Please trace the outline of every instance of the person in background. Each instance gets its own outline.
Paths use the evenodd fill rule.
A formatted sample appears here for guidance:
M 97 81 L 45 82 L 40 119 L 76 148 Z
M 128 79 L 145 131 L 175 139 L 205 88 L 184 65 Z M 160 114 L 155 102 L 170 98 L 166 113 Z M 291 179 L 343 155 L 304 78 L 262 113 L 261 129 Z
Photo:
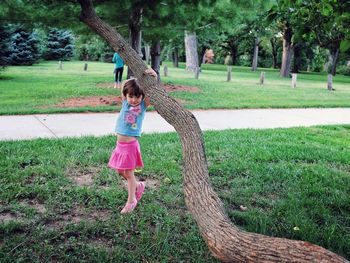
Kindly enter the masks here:
M 115 75 L 115 79 L 114 88 L 121 88 L 122 74 L 123 76 L 124 62 L 122 58 L 121 58 L 117 52 L 115 52 L 113 57 L 112 60 L 112 61 L 115 65 L 114 73 Z

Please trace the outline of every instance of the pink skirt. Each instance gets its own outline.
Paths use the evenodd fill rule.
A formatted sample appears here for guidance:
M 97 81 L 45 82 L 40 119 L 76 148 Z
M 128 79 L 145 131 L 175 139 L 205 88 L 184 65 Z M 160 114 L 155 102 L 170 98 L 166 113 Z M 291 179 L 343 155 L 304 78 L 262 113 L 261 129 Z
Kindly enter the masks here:
M 133 140 L 135 141 L 127 142 L 117 142 L 116 148 L 113 151 L 109 160 L 108 166 L 113 169 L 118 170 L 134 170 L 134 169 L 139 167 L 143 167 L 143 163 L 141 154 L 140 147 L 138 140 Z

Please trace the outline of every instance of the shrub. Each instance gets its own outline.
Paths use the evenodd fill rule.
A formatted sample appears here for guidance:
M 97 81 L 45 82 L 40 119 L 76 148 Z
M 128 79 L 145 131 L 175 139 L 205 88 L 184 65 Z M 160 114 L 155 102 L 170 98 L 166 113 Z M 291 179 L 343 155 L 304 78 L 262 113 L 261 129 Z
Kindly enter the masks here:
M 105 41 L 98 37 L 94 36 L 93 37 L 87 38 L 79 38 L 76 43 L 76 58 L 80 60 L 101 61 L 107 62 L 111 62 L 111 57 L 114 53 L 111 48 L 107 45 Z
M 337 73 L 340 74 L 348 76 L 350 76 L 350 66 L 344 65 L 340 65 L 342 66 L 338 66 L 337 69 Z

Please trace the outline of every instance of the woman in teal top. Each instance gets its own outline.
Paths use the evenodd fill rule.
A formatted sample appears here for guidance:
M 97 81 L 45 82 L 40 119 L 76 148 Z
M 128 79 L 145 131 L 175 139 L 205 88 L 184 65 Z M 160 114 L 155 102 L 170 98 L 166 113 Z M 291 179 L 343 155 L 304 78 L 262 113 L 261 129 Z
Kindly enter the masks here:
M 117 52 L 115 52 L 113 57 L 111 61 L 115 63 L 114 75 L 115 73 L 115 81 L 114 88 L 119 88 L 121 87 L 122 73 L 123 75 L 124 62 Z

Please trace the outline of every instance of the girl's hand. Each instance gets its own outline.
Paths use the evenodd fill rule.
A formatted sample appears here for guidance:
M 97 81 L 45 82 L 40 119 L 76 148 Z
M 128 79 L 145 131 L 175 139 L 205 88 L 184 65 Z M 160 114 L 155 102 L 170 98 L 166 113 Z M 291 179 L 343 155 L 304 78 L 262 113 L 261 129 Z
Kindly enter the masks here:
M 157 73 L 151 68 L 149 68 L 145 70 L 144 74 L 147 75 L 155 77 L 157 80 L 158 78 Z

